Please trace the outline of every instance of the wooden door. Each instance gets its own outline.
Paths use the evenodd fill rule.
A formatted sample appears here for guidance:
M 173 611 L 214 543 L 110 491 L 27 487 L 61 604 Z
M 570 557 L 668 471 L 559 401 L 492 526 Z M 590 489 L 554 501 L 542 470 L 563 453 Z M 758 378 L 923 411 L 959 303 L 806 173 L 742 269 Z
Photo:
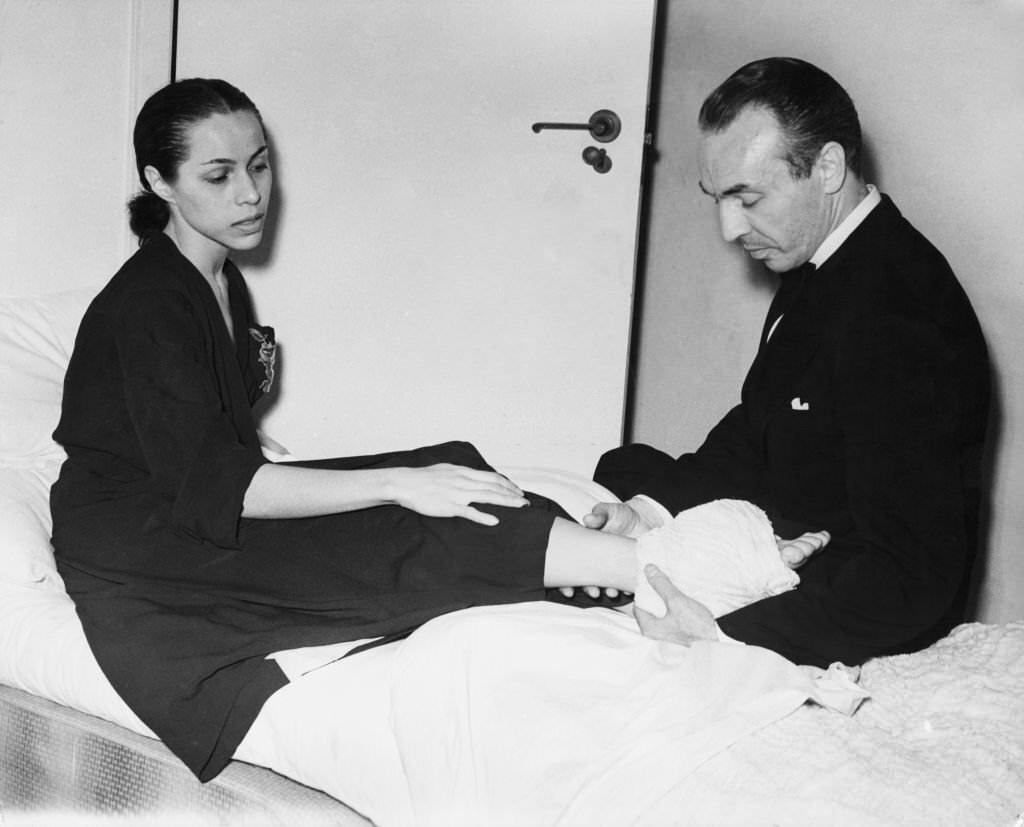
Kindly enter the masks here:
M 282 393 L 264 425 L 299 456 L 377 452 L 456 438 L 474 441 L 493 463 L 553 466 L 589 473 L 601 451 L 621 442 L 654 5 L 655 0 L 372 0 L 180 0 L 176 77 L 219 76 L 243 88 L 262 110 L 273 149 L 276 218 L 259 254 L 242 262 L 264 323 L 275 325 L 281 345 Z M 612 142 L 600 143 L 586 130 L 532 130 L 536 122 L 583 123 L 602 108 L 617 113 L 622 133 Z M 581 157 L 587 147 L 605 150 L 612 168 L 600 174 Z

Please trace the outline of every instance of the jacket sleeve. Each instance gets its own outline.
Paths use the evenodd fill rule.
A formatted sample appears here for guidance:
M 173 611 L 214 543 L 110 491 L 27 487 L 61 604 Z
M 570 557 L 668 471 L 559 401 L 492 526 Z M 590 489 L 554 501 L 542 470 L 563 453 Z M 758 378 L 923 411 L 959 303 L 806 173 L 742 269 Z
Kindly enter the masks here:
M 255 471 L 265 462 L 254 433 L 240 433 L 231 418 L 228 379 L 218 375 L 213 337 L 205 316 L 196 309 L 186 295 L 173 290 L 140 290 L 126 297 L 118 313 L 117 351 L 123 373 L 125 400 L 154 488 L 172 500 L 171 522 L 186 534 L 225 547 L 236 547 L 238 526 L 245 492 Z
M 844 447 L 845 483 L 852 528 L 801 569 L 802 583 L 798 589 L 751 605 L 718 619 L 721 629 L 732 638 L 778 651 L 795 662 L 826 666 L 835 660 L 857 665 L 873 655 L 901 650 L 936 624 L 948 610 L 966 574 L 971 555 L 968 525 L 970 517 L 963 484 L 965 447 L 970 447 L 960 401 L 973 390 L 972 372 L 987 372 L 987 364 L 965 364 L 939 326 L 903 313 L 878 316 L 864 318 L 846 340 L 857 344 L 841 351 L 837 365 L 837 416 Z
M 670 466 L 666 465 L 660 473 L 653 475 L 640 485 L 637 492 L 651 497 L 673 514 L 708 501 L 725 497 L 755 501 L 763 500 L 765 488 L 762 454 L 752 439 L 745 406 L 741 403 L 730 410 L 710 432 L 704 443 L 694 452 L 681 455 Z

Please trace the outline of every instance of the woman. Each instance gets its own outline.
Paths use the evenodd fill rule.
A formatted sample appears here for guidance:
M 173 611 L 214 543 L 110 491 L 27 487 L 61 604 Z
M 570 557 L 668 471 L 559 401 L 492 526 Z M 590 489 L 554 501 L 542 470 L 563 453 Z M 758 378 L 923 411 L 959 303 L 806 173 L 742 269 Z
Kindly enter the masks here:
M 261 116 L 246 95 L 222 80 L 193 79 L 172 83 L 149 98 L 139 115 L 133 136 L 142 191 L 128 206 L 140 248 L 98 295 L 83 318 L 66 378 L 62 417 L 54 434 L 69 456 L 51 493 L 57 561 L 95 655 L 110 681 L 130 706 L 202 780 L 222 770 L 266 699 L 288 681 L 268 654 L 298 647 L 401 636 L 438 614 L 473 605 L 542 599 L 547 588 L 589 584 L 632 592 L 638 574 L 634 540 L 579 527 L 551 502 L 531 496 L 488 467 L 470 444 L 454 443 L 388 455 L 270 464 L 262 453 L 251 407 L 274 382 L 274 332 L 255 321 L 244 280 L 226 256 L 259 245 L 269 205 L 272 177 Z

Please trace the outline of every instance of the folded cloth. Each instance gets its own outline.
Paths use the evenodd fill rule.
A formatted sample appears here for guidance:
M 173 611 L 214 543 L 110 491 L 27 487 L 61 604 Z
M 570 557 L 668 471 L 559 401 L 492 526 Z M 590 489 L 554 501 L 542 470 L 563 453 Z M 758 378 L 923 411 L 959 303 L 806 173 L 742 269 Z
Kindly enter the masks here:
M 688 647 L 642 637 L 630 617 L 608 608 L 580 610 L 548 602 L 470 608 L 431 620 L 403 641 L 390 665 L 384 693 L 390 700 L 387 744 L 366 741 L 373 761 L 395 741 L 400 772 L 393 787 L 367 776 L 366 788 L 393 810 L 395 802 L 408 801 L 410 822 L 388 822 L 374 806 L 365 811 L 377 824 L 425 827 L 484 825 L 491 827 L 609 827 L 695 823 L 686 817 L 688 802 L 673 793 L 690 775 L 716 755 L 813 699 L 851 711 L 866 693 L 847 680 L 822 696 L 821 669 L 813 673 L 764 648 L 699 641 Z M 667 815 L 666 796 L 673 799 L 674 812 Z
M 720 499 L 682 511 L 669 523 L 643 534 L 637 541 L 639 569 L 634 605 L 658 616 L 665 616 L 665 603 L 650 585 L 643 573 L 644 566 L 650 563 L 657 565 L 679 589 L 708 608 L 717 617 L 761 599 L 796 587 L 800 577 L 782 561 L 772 526 L 765 513 L 755 505 L 742 500 Z

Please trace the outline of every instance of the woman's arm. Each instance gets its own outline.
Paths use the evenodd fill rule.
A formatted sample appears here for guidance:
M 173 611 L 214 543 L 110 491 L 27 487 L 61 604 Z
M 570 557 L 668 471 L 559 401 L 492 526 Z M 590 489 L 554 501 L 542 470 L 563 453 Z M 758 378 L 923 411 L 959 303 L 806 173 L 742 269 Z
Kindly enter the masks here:
M 316 469 L 274 464 L 263 464 L 255 473 L 244 497 L 242 516 L 248 518 L 295 518 L 317 516 L 389 504 L 403 506 L 426 516 L 445 517 L 462 517 L 484 525 L 497 525 L 498 518 L 473 507 L 472 503 L 516 507 L 530 504 L 519 487 L 500 474 L 445 463 L 419 468 L 394 468 L 343 470 Z
M 258 435 L 261 447 L 265 456 L 272 461 L 282 461 L 292 458 L 290 453 L 287 448 L 262 431 L 263 430 L 257 430 Z

